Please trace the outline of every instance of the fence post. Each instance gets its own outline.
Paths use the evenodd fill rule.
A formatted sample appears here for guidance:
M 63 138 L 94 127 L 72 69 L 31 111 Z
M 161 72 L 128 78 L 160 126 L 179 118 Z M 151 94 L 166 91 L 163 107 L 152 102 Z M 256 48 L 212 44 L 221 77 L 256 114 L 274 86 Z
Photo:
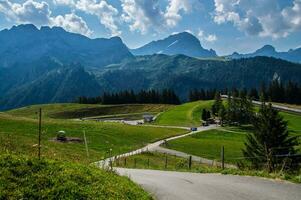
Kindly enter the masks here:
M 165 154 L 165 169 L 167 169 L 167 154 Z
M 38 157 L 40 161 L 41 153 L 41 128 L 42 124 L 41 126 L 42 122 L 42 110 L 43 109 L 39 108 L 39 118 L 38 133 Z
M 191 170 L 192 162 L 192 156 L 189 156 L 189 170 Z
M 110 166 L 112 172 L 113 170 L 113 161 L 111 157 L 110 159 Z
M 124 159 L 124 166 L 126 166 L 127 162 L 126 157 Z
M 221 166 L 224 171 L 224 146 L 222 146 L 221 151 Z

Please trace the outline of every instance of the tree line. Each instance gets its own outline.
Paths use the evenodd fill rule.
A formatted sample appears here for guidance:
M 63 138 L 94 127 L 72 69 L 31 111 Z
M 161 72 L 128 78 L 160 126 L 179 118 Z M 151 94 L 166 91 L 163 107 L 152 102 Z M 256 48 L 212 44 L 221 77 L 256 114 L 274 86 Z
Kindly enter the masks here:
M 134 92 L 133 90 L 128 90 L 117 92 L 104 92 L 101 96 L 93 97 L 88 97 L 82 96 L 78 98 L 76 102 L 82 104 L 132 104 L 136 103 L 151 104 L 179 104 L 181 103 L 179 98 L 173 90 L 169 89 L 165 89 L 163 90 L 142 90 L 138 92 Z
M 262 95 L 264 99 L 274 102 L 294 104 L 301 104 L 301 85 L 295 82 L 289 81 L 285 84 L 281 82 L 278 80 L 273 80 L 267 87 L 265 84 L 261 84 L 260 88 L 243 89 L 232 88 L 231 91 L 237 93 L 243 92 L 244 93 L 248 96 L 254 100 L 260 100 L 260 95 Z M 229 89 L 219 90 L 213 89 L 209 89 L 207 90 L 203 89 L 197 90 L 195 89 L 190 91 L 188 95 L 188 100 L 190 101 L 205 100 L 213 99 L 217 91 L 218 92 L 222 94 L 228 94 Z

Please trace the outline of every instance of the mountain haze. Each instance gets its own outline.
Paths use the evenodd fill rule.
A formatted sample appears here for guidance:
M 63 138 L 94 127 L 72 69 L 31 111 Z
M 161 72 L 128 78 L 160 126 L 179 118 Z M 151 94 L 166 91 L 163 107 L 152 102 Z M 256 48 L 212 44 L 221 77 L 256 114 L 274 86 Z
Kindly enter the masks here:
M 301 63 L 301 48 L 293 49 L 292 49 L 287 52 L 279 52 L 271 45 L 266 45 L 252 53 L 246 54 L 240 54 L 236 52 L 229 56 L 227 56 L 228 58 L 235 59 L 246 58 L 260 56 L 264 56 L 278 58 L 286 60 L 293 62 Z
M 201 45 L 199 40 L 193 35 L 187 32 L 183 32 L 181 33 L 175 34 L 168 37 L 164 39 L 156 41 L 153 41 L 141 47 L 136 49 L 132 49 L 131 52 L 135 55 L 148 55 L 159 54 L 174 55 L 181 54 L 193 57 L 215 57 L 217 56 L 215 51 L 211 49 L 210 50 L 204 49 Z
M 108 39 L 104 39 L 100 38 L 96 39 L 91 39 L 82 35 L 68 32 L 59 27 L 54 27 L 52 28 L 45 26 L 40 29 L 31 24 L 24 24 L 26 25 L 13 26 L 10 30 L 7 29 L 0 31 L 0 68 L 3 67 L 7 68 L 17 63 L 29 63 L 40 59 L 44 57 L 49 57 L 63 63 L 79 62 L 88 67 L 101 67 L 108 64 L 114 63 L 118 63 L 125 58 L 132 57 L 132 55 L 119 37 L 115 37 Z

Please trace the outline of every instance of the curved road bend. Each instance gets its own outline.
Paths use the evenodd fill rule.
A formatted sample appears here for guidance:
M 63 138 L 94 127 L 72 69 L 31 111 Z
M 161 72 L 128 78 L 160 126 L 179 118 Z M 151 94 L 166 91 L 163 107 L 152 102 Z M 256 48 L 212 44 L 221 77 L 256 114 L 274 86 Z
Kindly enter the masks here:
M 128 169 L 116 168 L 116 171 L 121 175 L 128 176 L 130 179 L 139 184 L 147 191 L 151 193 L 156 199 L 161 200 L 301 200 L 301 185 L 282 181 L 278 181 L 254 177 L 253 177 L 213 174 L 189 173 L 185 172 L 175 172 L 151 170 Z
M 174 136 L 164 139 L 158 141 L 147 145 L 146 146 L 136 150 L 126 153 L 112 157 L 94 163 L 98 166 L 101 167 L 108 167 L 110 163 L 110 161 L 114 161 L 115 159 L 132 156 L 133 155 L 139 154 L 143 152 L 152 151 L 161 145 L 166 141 L 168 141 L 178 139 L 184 137 L 200 132 L 212 129 L 214 129 L 218 126 L 214 125 L 210 125 L 212 126 L 203 127 L 199 127 L 198 126 L 197 131 L 192 131 L 188 133 L 182 135 Z M 159 126 L 153 125 L 153 127 L 167 127 L 165 126 Z M 187 128 L 186 126 L 185 130 Z M 175 128 L 177 127 L 172 127 Z

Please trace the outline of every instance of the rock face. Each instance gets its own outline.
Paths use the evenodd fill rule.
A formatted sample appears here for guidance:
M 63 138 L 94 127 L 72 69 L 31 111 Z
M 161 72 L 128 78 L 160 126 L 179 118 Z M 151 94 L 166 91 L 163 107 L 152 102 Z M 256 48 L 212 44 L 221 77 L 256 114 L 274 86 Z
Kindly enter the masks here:
M 235 51 L 232 55 L 228 56 L 228 58 L 235 59 L 246 58 L 260 56 L 264 56 L 278 58 L 289 61 L 294 62 L 301 63 L 301 48 L 293 49 L 292 49 L 287 52 L 280 52 L 276 51 L 274 47 L 270 45 L 266 45 L 252 53 L 246 54 L 240 54 L 236 52 Z
M 210 50 L 204 49 L 201 45 L 199 40 L 193 35 L 187 32 L 183 32 L 181 33 L 175 34 L 168 37 L 162 40 L 154 41 L 147 44 L 137 49 L 134 49 L 130 51 L 135 55 L 146 55 L 159 54 L 174 55 L 181 54 L 192 57 L 215 57 L 217 56 L 215 51 L 211 49 Z

